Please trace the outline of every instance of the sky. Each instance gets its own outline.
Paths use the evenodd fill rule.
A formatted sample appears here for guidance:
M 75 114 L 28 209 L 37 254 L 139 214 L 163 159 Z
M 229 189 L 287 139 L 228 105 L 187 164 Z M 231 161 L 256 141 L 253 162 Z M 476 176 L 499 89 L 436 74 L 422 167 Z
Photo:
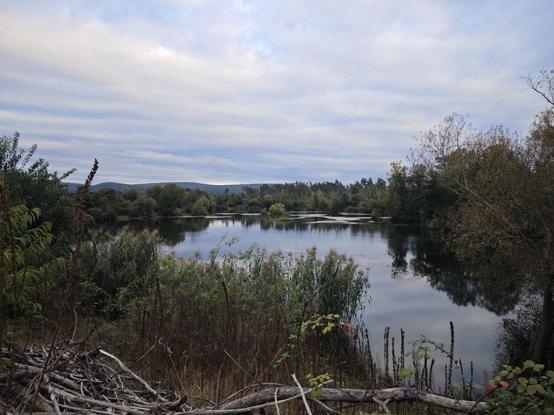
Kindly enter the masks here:
M 21 134 L 21 146 L 38 145 L 38 155 L 49 161 L 52 169 L 61 172 L 76 168 L 69 181 L 83 181 L 95 157 L 101 162 L 96 181 L 144 182 L 195 181 L 215 184 L 338 180 L 350 182 L 366 177 L 386 177 L 391 161 L 406 160 L 416 136 L 454 112 L 465 114 L 479 129 L 501 124 L 524 135 L 545 103 L 538 95 L 531 93 L 523 77 L 554 66 L 554 3 L 550 0 L 369 1 L 285 0 L 80 0 L 0 0 L 0 135 Z

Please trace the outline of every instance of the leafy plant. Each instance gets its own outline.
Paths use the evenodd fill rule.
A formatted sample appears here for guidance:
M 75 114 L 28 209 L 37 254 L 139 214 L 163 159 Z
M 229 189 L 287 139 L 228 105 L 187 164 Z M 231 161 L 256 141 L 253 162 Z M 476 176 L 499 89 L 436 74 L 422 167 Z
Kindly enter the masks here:
M 502 370 L 498 373 L 489 387 L 491 390 L 491 397 L 487 402 L 491 413 L 508 415 L 525 414 L 533 415 L 537 414 L 554 414 L 554 371 L 550 370 L 544 372 L 544 365 L 529 360 L 524 362 L 522 367 L 505 365 Z
M 399 376 L 402 381 L 409 380 L 413 375 L 413 369 L 408 367 L 405 367 L 400 370 Z
M 331 313 L 326 315 L 317 315 L 312 318 L 308 320 L 303 322 L 300 327 L 300 333 L 303 337 L 308 330 L 316 331 L 321 330 L 321 334 L 326 334 L 330 333 L 333 329 L 339 325 L 339 321 L 340 315 Z
M 311 396 L 316 399 L 321 396 L 321 389 L 322 385 L 328 383 L 332 380 L 329 374 L 327 373 L 316 375 L 309 373 L 305 376 L 311 389 Z
M 273 203 L 269 208 L 269 213 L 272 215 L 278 216 L 284 214 L 285 210 L 285 208 L 284 204 L 280 203 Z
M 310 319 L 302 322 L 297 332 L 293 332 L 289 334 L 288 341 L 283 351 L 279 356 L 274 365 L 277 366 L 285 360 L 291 357 L 293 351 L 297 348 L 299 344 L 305 341 L 307 334 L 312 333 L 320 333 L 327 336 L 333 329 L 341 326 L 340 317 L 338 314 L 331 313 L 326 315 L 316 315 Z
M 41 312 L 41 304 L 38 299 L 39 295 L 44 294 L 53 281 L 49 276 L 54 269 L 60 269 L 64 264 L 64 260 L 60 258 L 52 258 L 50 249 L 54 236 L 50 233 L 52 226 L 50 222 L 44 222 L 37 225 L 40 215 L 39 208 L 28 209 L 24 204 L 0 211 L 0 301 L 3 311 L 9 311 L 12 316 L 20 314 L 35 314 Z

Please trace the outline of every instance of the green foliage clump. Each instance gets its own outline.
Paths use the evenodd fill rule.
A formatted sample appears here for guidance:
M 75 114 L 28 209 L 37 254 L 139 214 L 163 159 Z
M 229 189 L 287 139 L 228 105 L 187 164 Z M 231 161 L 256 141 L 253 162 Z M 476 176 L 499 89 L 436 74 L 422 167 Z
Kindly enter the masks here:
M 52 248 L 60 255 L 66 252 L 71 240 L 74 212 L 74 200 L 61 181 L 73 173 L 73 169 L 68 171 L 60 176 L 55 172 L 49 171 L 49 164 L 42 158 L 34 159 L 37 147 L 34 145 L 27 149 L 19 147 L 19 133 L 12 136 L 0 136 L 0 178 L 3 182 L 5 205 L 11 207 L 20 205 L 40 209 L 42 221 L 47 221 L 51 223 L 51 232 L 56 235 Z
M 279 215 L 283 215 L 285 212 L 285 208 L 284 204 L 280 203 L 275 203 L 270 206 L 268 211 L 270 215 L 279 216 Z
M 136 307 L 136 303 L 144 300 L 150 293 L 159 269 L 159 239 L 155 233 L 143 232 L 138 234 L 125 230 L 114 238 L 95 236 L 87 243 L 83 245 L 80 258 L 80 267 L 81 271 L 80 286 L 81 309 L 83 313 L 100 314 L 109 319 L 121 318 L 127 311 Z
M 329 373 L 325 373 L 317 375 L 315 375 L 308 373 L 306 377 L 308 384 L 311 389 L 310 397 L 317 399 L 321 396 L 321 387 L 326 384 L 332 381 L 331 377 Z
M 3 317 L 9 314 L 12 318 L 22 315 L 31 315 L 39 313 L 47 293 L 54 283 L 53 273 L 62 269 L 64 265 L 64 260 L 53 256 L 51 246 L 53 241 L 52 226 L 50 222 L 37 223 L 40 216 L 39 208 L 29 209 L 23 205 L 19 205 L 0 211 L 0 312 Z
M 332 313 L 325 316 L 318 315 L 308 320 L 302 322 L 300 329 L 300 334 L 304 337 L 309 328 L 314 331 L 317 330 L 321 330 L 321 334 L 328 334 L 336 327 L 340 324 L 339 319 L 340 316 L 337 314 L 332 314 Z
M 199 216 L 203 216 L 208 215 L 210 207 L 210 202 L 208 198 L 204 195 L 202 195 L 196 200 L 192 206 L 191 210 L 191 214 L 194 215 Z
M 490 413 L 495 414 L 513 415 L 526 414 L 532 415 L 549 414 L 554 414 L 554 371 L 550 370 L 544 372 L 544 365 L 529 360 L 524 362 L 522 367 L 514 367 L 505 365 L 495 378 L 491 396 L 487 401 Z

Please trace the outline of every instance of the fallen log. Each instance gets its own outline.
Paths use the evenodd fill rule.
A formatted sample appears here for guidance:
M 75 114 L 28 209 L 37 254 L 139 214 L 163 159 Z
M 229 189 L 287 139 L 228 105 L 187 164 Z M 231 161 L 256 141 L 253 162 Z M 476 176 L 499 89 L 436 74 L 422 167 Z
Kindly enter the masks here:
M 317 400 L 324 402 L 363 403 L 372 403 L 376 400 L 394 402 L 420 402 L 445 409 L 474 414 L 486 412 L 487 407 L 486 403 L 449 398 L 434 394 L 428 393 L 405 387 L 395 387 L 397 388 L 376 389 L 372 390 L 354 389 L 320 388 L 318 392 Z M 207 414 L 220 414 L 233 413 L 238 410 L 243 413 L 245 408 L 275 405 L 275 400 L 282 401 L 292 398 L 297 399 L 301 396 L 297 387 L 285 386 L 283 387 L 270 387 L 230 402 L 217 409 L 209 411 L 191 411 L 187 413 L 196 415 Z M 311 389 L 305 387 L 303 391 L 305 395 L 309 396 Z

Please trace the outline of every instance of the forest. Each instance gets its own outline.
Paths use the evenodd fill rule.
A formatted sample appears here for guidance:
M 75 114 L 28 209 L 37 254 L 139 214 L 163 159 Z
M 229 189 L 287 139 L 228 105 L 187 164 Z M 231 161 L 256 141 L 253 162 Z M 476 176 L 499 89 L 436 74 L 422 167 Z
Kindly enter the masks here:
M 303 400 L 290 405 L 298 411 L 309 400 L 322 413 L 338 413 L 353 403 L 363 404 L 367 413 L 392 411 L 412 414 L 435 406 L 468 413 L 553 413 L 554 407 L 554 125 L 554 71 L 546 71 L 528 80 L 530 87 L 541 95 L 546 105 L 523 138 L 499 126 L 477 130 L 465 117 L 454 113 L 418 136 L 408 162 L 393 162 L 387 179 L 364 179 L 348 184 L 338 182 L 273 184 L 217 196 L 197 190 L 185 190 L 173 185 L 156 186 L 144 191 L 88 191 L 102 162 L 95 159 L 86 182 L 73 194 L 63 185 L 72 172 L 54 173 L 36 146 L 21 148 L 18 134 L 2 136 L 0 149 L 0 404 L 26 410 L 56 411 L 79 404 L 96 414 L 128 404 L 129 413 L 160 411 L 209 415 L 262 409 L 294 397 Z M 409 346 L 403 336 L 385 331 L 383 357 L 371 351 L 370 332 L 356 321 L 362 295 L 368 288 L 368 275 L 353 259 L 331 251 L 322 257 L 315 248 L 297 256 L 256 248 L 219 257 L 216 246 L 209 258 L 180 258 L 163 250 L 157 233 L 125 231 L 114 238 L 97 231 L 100 224 L 188 215 L 198 216 L 226 212 L 246 212 L 277 216 L 289 211 L 320 211 L 334 215 L 344 212 L 391 218 L 397 224 L 411 223 L 433 229 L 436 241 L 465 265 L 479 284 L 492 290 L 520 295 L 501 333 L 496 376 L 485 385 L 474 385 L 470 369 L 454 352 L 454 327 L 450 346 L 423 337 Z M 120 383 L 109 376 L 108 361 L 119 365 Z M 435 366 L 432 351 L 448 361 L 444 368 Z M 308 388 L 290 386 L 293 372 Z M 88 369 L 101 381 L 82 377 Z M 30 343 L 44 345 L 44 350 L 27 348 Z M 139 395 L 131 380 L 146 388 Z M 239 398 L 235 391 L 250 392 L 262 390 Z M 48 376 L 54 386 L 41 386 Z M 111 353 L 132 364 L 126 366 Z M 461 382 L 452 378 L 461 370 Z M 120 401 L 116 391 L 128 397 Z M 98 391 L 101 382 L 110 386 Z
M 188 215 L 201 216 L 217 213 L 250 213 L 271 214 L 271 207 L 279 205 L 283 205 L 283 211 L 296 212 L 317 212 L 334 215 L 344 212 L 368 215 L 375 218 L 390 217 L 397 223 L 412 223 L 432 225 L 432 220 L 440 214 L 436 211 L 449 201 L 448 191 L 441 187 L 436 180 L 425 174 L 425 169 L 419 165 L 409 168 L 399 163 L 393 163 L 388 181 L 381 179 L 363 178 L 353 183 L 345 184 L 339 182 L 304 183 L 262 184 L 259 189 L 245 186 L 242 192 L 226 192 L 220 196 L 197 189 L 193 190 L 181 188 L 174 184 L 156 185 L 144 190 L 130 188 L 120 191 L 107 188 L 95 190 L 89 194 L 87 202 L 88 206 L 87 213 L 96 224 L 108 223 L 135 219 L 150 220 Z

